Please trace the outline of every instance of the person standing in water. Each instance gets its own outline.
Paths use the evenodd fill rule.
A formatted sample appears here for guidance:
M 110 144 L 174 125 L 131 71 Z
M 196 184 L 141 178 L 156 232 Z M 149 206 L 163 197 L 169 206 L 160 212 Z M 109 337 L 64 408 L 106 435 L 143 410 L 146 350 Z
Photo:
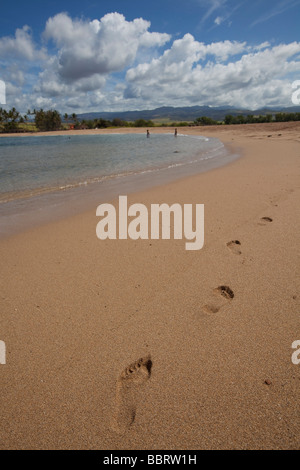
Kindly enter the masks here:
M 147 138 L 150 137 L 150 133 L 148 129 L 147 132 Z
M 177 137 L 177 128 L 175 128 L 174 136 Z

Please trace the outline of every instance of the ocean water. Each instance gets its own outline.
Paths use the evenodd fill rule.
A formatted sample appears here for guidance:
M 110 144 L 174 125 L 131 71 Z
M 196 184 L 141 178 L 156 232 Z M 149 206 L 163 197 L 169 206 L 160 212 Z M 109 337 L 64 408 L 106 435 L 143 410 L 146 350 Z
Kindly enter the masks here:
M 64 214 L 83 208 L 83 200 L 95 204 L 115 197 L 119 194 L 124 194 L 169 181 L 227 163 L 233 157 L 218 139 L 201 136 L 190 136 L 179 134 L 175 138 L 173 133 L 153 134 L 148 138 L 144 132 L 140 134 L 115 134 L 60 136 L 46 136 L 4 137 L 0 138 L 0 235 L 17 231 L 27 223 L 32 225 L 38 218 L 42 222 L 48 221 L 50 212 L 63 213 L 62 207 L 65 206 Z
M 143 134 L 109 134 L 105 135 L 93 135 L 30 137 L 0 138 L 0 202 L 6 202 L 13 199 L 31 196 L 48 191 L 67 189 L 75 186 L 98 183 L 106 179 L 189 164 L 197 160 L 217 157 L 216 151 L 222 149 L 222 144 L 217 140 L 199 136 L 193 137 L 180 135 L 176 138 L 169 134 L 152 134 L 149 139 Z

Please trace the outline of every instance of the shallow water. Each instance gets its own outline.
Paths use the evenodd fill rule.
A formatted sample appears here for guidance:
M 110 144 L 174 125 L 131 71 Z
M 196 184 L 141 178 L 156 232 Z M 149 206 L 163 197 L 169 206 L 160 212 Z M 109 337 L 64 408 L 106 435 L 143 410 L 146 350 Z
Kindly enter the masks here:
M 149 139 L 144 134 L 122 134 L 58 136 L 49 136 L 0 138 L 0 236 L 7 236 L 31 227 L 76 214 L 105 201 L 109 201 L 121 194 L 125 195 L 224 165 L 238 156 L 230 153 L 218 139 L 201 136 L 178 135 L 175 139 L 174 134 L 152 134 Z
M 196 159 L 213 158 L 215 150 L 221 148 L 222 144 L 216 139 L 210 139 L 203 137 L 178 136 L 177 138 L 170 134 L 157 134 L 147 138 L 142 134 L 111 134 L 91 136 L 56 136 L 36 137 L 0 138 L 0 202 L 11 200 L 49 191 L 64 189 L 79 185 L 95 183 L 109 178 L 174 166 L 187 164 Z

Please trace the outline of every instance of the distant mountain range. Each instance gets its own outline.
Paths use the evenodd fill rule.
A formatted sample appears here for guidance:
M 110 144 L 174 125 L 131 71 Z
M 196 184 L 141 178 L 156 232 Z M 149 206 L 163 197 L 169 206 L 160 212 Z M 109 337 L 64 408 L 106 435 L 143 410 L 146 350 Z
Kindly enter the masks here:
M 126 121 L 135 121 L 139 119 L 151 120 L 184 121 L 194 121 L 197 117 L 206 116 L 216 120 L 223 120 L 228 113 L 234 116 L 241 115 L 261 115 L 272 114 L 280 112 L 287 113 L 291 113 L 300 112 L 300 106 L 288 107 L 284 108 L 280 107 L 272 108 L 263 108 L 255 110 L 239 109 L 231 106 L 221 107 L 197 106 L 190 107 L 162 107 L 151 110 L 131 111 L 98 112 L 78 114 L 78 118 L 81 120 L 90 120 L 102 118 L 108 120 L 112 120 L 115 118 L 119 118 Z

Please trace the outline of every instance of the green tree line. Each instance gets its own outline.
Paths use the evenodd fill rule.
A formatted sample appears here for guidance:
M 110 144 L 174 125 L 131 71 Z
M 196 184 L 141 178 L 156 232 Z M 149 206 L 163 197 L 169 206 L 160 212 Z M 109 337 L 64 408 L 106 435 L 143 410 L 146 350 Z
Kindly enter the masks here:
M 54 110 L 28 110 L 24 116 L 13 107 L 10 111 L 0 108 L 0 132 L 5 133 L 36 131 L 54 131 L 64 129 L 71 124 L 76 129 L 92 129 L 114 127 L 154 127 L 155 123 L 150 120 L 139 119 L 133 122 L 128 122 L 118 118 L 113 119 L 112 121 L 101 118 L 97 118 L 92 120 L 79 120 L 75 113 L 68 115 L 67 113 L 62 117 L 58 111 Z M 224 121 L 218 121 L 206 116 L 202 116 L 195 119 L 193 123 L 183 122 L 174 122 L 170 124 L 156 124 L 165 127 L 179 127 L 192 125 L 199 126 L 204 126 L 228 124 L 243 124 L 262 123 L 279 122 L 300 121 L 300 113 L 276 113 L 275 115 L 269 114 L 256 116 L 252 115 L 240 115 L 234 116 L 229 114 L 225 116 Z M 34 119 L 29 117 L 34 115 Z M 35 128 L 32 127 L 34 122 Z
M 23 116 L 14 108 L 8 111 L 4 109 L 0 108 L 0 132 L 5 133 L 11 133 L 31 131 L 34 129 L 28 127 L 30 119 L 33 123 L 38 131 L 51 131 L 62 130 L 71 124 L 76 129 L 92 129 L 114 127 L 152 127 L 155 125 L 153 121 L 140 119 L 133 122 L 129 122 L 116 118 L 111 121 L 100 118 L 89 120 L 79 120 L 76 114 L 74 113 L 69 116 L 66 112 L 63 117 L 55 110 L 46 110 L 41 109 L 32 111 L 28 110 L 26 115 Z M 29 116 L 35 116 L 31 120 Z
M 300 113 L 277 113 L 273 116 L 272 114 L 261 115 L 257 116 L 251 115 L 244 116 L 244 115 L 233 116 L 229 114 L 225 116 L 224 123 L 227 124 L 245 124 L 260 123 L 279 122 L 300 121 Z

